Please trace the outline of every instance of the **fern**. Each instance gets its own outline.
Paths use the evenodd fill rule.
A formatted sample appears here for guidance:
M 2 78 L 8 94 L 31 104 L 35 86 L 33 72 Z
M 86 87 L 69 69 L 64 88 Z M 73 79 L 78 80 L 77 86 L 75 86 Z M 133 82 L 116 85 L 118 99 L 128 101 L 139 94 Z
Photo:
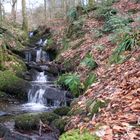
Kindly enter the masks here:
M 84 89 L 87 90 L 91 85 L 97 81 L 97 76 L 96 75 L 91 73 L 92 74 L 89 74 L 84 83 Z
M 78 16 L 77 9 L 75 8 L 70 8 L 72 9 L 68 10 L 67 15 L 68 21 L 72 22 L 76 20 L 77 20 Z
M 88 53 L 81 63 L 81 65 L 87 66 L 87 67 L 91 69 L 95 69 L 98 65 L 97 64 L 93 58 L 91 54 Z
M 132 49 L 137 47 L 138 45 L 138 41 L 139 39 L 137 37 L 138 34 L 134 32 L 130 33 L 123 34 L 125 35 L 122 37 L 121 43 L 120 41 L 119 46 L 120 47 L 116 48 L 111 57 L 110 60 L 111 63 L 121 63 L 125 61 L 131 57 L 129 56 L 125 57 L 122 55 L 121 54 L 122 52 L 127 51 L 131 51 Z
M 78 96 L 79 95 L 81 86 L 79 74 L 78 76 L 76 73 L 72 74 L 73 73 L 66 73 L 68 74 L 64 74 L 58 78 L 57 83 L 64 86 L 68 87 L 72 93 L 76 96 Z
M 98 10 L 95 10 L 95 12 L 94 17 L 99 20 L 101 19 L 102 20 L 106 20 L 110 18 L 110 16 L 116 15 L 117 11 L 116 9 L 112 9 L 111 7 L 108 7 L 101 5 L 96 9 Z

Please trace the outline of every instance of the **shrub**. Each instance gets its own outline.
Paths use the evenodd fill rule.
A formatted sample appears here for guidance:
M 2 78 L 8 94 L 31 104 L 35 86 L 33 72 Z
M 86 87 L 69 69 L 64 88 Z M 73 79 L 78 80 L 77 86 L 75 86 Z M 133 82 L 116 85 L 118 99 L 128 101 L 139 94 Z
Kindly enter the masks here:
M 81 86 L 79 74 L 78 76 L 76 73 L 72 74 L 73 73 L 66 73 L 68 74 L 64 74 L 59 77 L 57 81 L 58 84 L 64 86 L 68 87 L 72 93 L 76 96 L 78 96 L 80 93 Z
M 84 132 L 80 133 L 80 130 L 76 129 L 69 131 L 60 136 L 60 140 L 99 140 L 101 139 L 97 136 L 95 135 L 91 135 L 86 129 Z
M 91 69 L 95 69 L 98 65 L 95 61 L 91 54 L 89 53 L 88 53 L 81 63 L 81 65 L 87 66 L 87 67 Z

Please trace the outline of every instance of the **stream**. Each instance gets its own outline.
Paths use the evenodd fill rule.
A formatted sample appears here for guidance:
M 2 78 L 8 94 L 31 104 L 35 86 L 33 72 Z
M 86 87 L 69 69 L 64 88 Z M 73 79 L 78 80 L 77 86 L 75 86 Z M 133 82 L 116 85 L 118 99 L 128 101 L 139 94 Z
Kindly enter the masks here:
M 35 140 L 55 140 L 59 139 L 54 136 L 55 133 L 51 134 L 44 134 L 44 136 L 40 137 L 34 133 L 33 134 L 25 135 L 14 130 L 14 123 L 13 121 L 9 121 L 13 116 L 26 113 L 34 113 L 47 112 L 52 110 L 61 106 L 66 106 L 67 104 L 67 97 L 68 91 L 63 90 L 55 85 L 54 82 L 55 76 L 54 78 L 53 74 L 47 72 L 48 67 L 46 62 L 50 62 L 49 54 L 41 49 L 43 48 L 41 44 L 45 42 L 38 42 L 37 41 L 36 47 L 32 48 L 28 48 L 24 53 L 25 55 L 24 59 L 26 64 L 29 68 L 28 73 L 27 71 L 25 75 L 25 79 L 31 79 L 27 81 L 29 81 L 30 87 L 28 91 L 28 95 L 27 96 L 28 100 L 27 102 L 23 102 L 16 100 L 12 100 L 7 102 L 5 101 L 1 102 L 0 107 L 0 122 L 6 126 L 7 128 L 1 128 L 3 126 L 0 126 L 0 132 L 1 131 L 8 128 L 13 133 L 16 134 L 17 138 L 14 138 L 10 136 L 9 140 L 24 140 L 28 139 Z M 47 43 L 46 39 L 45 41 Z M 39 69 L 42 68 L 41 70 Z

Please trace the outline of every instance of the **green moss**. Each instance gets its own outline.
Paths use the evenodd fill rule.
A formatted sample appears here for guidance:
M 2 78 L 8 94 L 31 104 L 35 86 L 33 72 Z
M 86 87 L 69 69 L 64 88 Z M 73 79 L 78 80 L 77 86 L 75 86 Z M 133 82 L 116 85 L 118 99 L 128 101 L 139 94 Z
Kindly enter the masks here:
M 58 108 L 54 110 L 54 114 L 55 113 L 58 115 L 63 116 L 67 115 L 70 110 L 70 107 L 60 107 L 62 108 Z
M 81 133 L 80 132 L 78 129 L 74 129 L 76 130 L 72 130 L 67 132 L 60 136 L 60 140 L 100 140 L 100 138 L 99 137 L 95 135 L 91 135 L 88 131 L 85 131 Z
M 4 92 L 0 91 L 0 99 L 3 98 L 7 98 L 8 95 Z
M 12 72 L 7 70 L 7 71 L 0 72 L 0 90 L 9 94 L 16 96 L 18 98 L 24 99 L 22 98 L 27 95 L 25 95 L 25 90 L 24 92 L 25 88 L 26 82 L 20 78 L 19 78 Z
M 51 123 L 58 129 L 59 129 L 61 135 L 64 131 L 64 129 L 67 123 L 68 122 L 64 119 L 56 119 Z
M 21 130 L 36 130 L 38 128 L 39 124 L 39 117 L 35 115 L 29 114 L 24 114 L 26 115 L 21 115 L 16 117 L 15 120 L 15 128 Z
M 46 113 L 41 113 L 40 116 L 40 120 L 41 118 L 42 122 L 46 123 L 50 123 L 56 119 L 60 118 L 58 117 L 60 116 L 56 114 L 51 112 L 44 112 Z

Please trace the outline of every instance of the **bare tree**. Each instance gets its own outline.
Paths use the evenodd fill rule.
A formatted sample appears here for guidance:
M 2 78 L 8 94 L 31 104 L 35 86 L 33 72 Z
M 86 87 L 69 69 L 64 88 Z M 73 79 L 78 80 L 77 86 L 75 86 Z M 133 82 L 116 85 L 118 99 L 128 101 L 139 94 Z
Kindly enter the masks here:
M 26 32 L 28 32 L 28 22 L 26 10 L 26 0 L 22 0 L 22 15 L 23 19 L 22 24 L 22 29 Z
M 47 19 L 47 0 L 44 0 L 44 11 L 45 23 Z
M 11 3 L 12 7 L 11 14 L 12 14 L 12 18 L 15 23 L 16 19 L 16 8 L 17 0 L 12 0 L 12 5 Z

